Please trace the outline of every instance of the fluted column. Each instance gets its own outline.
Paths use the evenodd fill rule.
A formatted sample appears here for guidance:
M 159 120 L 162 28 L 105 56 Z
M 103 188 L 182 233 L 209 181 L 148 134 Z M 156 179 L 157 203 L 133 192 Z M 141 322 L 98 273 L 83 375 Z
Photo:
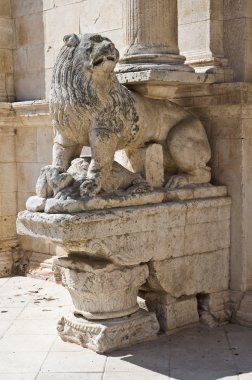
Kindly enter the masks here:
M 0 102 L 14 101 L 14 94 L 13 71 L 13 58 L 14 40 L 13 21 L 11 17 L 11 4 L 10 0 L 2 0 L 0 3 Z
M 185 58 L 179 54 L 178 43 L 177 10 L 177 0 L 125 0 L 126 13 L 125 36 L 125 40 L 127 48 L 120 62 L 121 66 L 125 65 L 131 66 L 131 69 L 137 71 L 147 67 L 163 69 L 189 71 L 193 70 L 184 64 Z

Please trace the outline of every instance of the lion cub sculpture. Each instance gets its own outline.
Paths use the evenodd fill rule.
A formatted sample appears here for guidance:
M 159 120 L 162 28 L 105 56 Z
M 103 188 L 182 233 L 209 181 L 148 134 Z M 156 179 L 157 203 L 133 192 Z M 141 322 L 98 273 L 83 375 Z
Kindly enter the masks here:
M 157 143 L 163 146 L 165 176 L 168 180 L 166 188 L 184 187 L 191 184 L 208 183 L 211 176 L 210 169 L 207 165 L 211 155 L 209 144 L 204 128 L 199 120 L 182 108 L 167 100 L 157 100 L 144 97 L 128 89 L 119 83 L 114 72 L 115 66 L 119 58 L 119 54 L 113 43 L 107 38 L 97 34 L 90 34 L 78 35 L 72 34 L 64 37 L 64 44 L 55 63 L 50 96 L 50 110 L 55 134 L 53 150 L 53 166 L 59 167 L 66 171 L 70 166 L 73 159 L 80 156 L 83 146 L 91 146 L 91 161 L 83 181 L 80 185 L 80 196 L 93 196 L 100 192 L 106 180 L 110 176 L 113 166 L 115 151 L 123 149 L 131 156 L 137 151 L 153 143 Z

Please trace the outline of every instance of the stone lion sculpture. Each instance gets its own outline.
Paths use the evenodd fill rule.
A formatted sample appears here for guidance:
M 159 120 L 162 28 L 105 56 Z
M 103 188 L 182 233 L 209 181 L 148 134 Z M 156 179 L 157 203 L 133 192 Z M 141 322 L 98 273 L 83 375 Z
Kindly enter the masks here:
M 154 143 L 162 144 L 163 148 L 165 173 L 168 180 L 166 188 L 182 187 L 190 184 L 209 183 L 211 175 L 210 169 L 207 165 L 211 155 L 208 141 L 204 128 L 199 120 L 182 108 L 167 100 L 159 100 L 146 98 L 128 89 L 119 83 L 113 70 L 119 58 L 119 54 L 113 43 L 107 38 L 97 34 L 90 34 L 78 35 L 72 34 L 64 37 L 64 44 L 55 63 L 50 96 L 50 110 L 55 134 L 53 150 L 53 167 L 59 167 L 67 171 L 73 159 L 79 157 L 83 146 L 91 146 L 91 161 L 88 167 L 85 177 L 80 185 L 80 196 L 93 196 L 100 192 L 107 178 L 111 175 L 114 159 L 114 155 L 117 150 L 125 149 L 129 157 L 136 151 Z

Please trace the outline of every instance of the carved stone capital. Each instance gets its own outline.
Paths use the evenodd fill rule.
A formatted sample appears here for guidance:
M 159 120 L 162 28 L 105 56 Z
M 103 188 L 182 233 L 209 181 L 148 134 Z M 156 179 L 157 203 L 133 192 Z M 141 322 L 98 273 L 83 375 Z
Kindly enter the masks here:
M 88 259 L 84 259 L 79 256 L 59 257 L 54 260 L 54 269 L 58 281 L 61 277 L 62 284 L 68 289 L 72 298 L 75 309 L 75 314 L 79 314 L 88 319 L 105 319 L 116 318 L 131 314 L 135 312 L 139 309 L 137 302 L 137 296 L 139 288 L 145 281 L 148 276 L 148 268 L 146 264 L 133 267 L 120 267 L 102 260 Z

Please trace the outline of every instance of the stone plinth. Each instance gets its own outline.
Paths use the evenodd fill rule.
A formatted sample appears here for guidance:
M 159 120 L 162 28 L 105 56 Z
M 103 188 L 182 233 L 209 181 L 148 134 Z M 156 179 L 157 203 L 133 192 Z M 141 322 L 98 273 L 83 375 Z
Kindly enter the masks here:
M 154 314 L 139 313 L 136 298 L 140 287 L 150 311 L 156 311 L 162 330 L 166 331 L 193 323 L 198 321 L 196 294 L 210 294 L 227 290 L 229 281 L 230 211 L 230 200 L 226 195 L 225 187 L 208 186 L 169 191 L 151 192 L 148 205 L 148 194 L 143 195 L 146 204 L 141 204 L 141 194 L 135 197 L 123 198 L 121 204 L 118 199 L 97 198 L 97 203 L 102 209 L 93 209 L 96 198 L 92 199 L 92 208 L 88 210 L 88 204 L 83 201 L 83 212 L 72 214 L 51 214 L 26 211 L 19 213 L 17 224 L 18 233 L 46 238 L 63 247 L 69 256 L 57 259 L 54 265 L 57 279 L 63 283 L 71 294 L 75 308 L 75 314 L 70 317 L 64 317 L 59 325 L 60 336 L 64 339 L 78 342 L 99 352 L 103 352 L 124 345 L 126 324 L 131 322 L 125 345 L 154 337 L 158 329 Z M 111 336 L 113 330 L 119 341 L 103 346 L 104 334 L 108 337 L 106 341 L 112 342 Z M 135 327 L 143 323 L 146 332 L 141 336 L 142 332 Z

